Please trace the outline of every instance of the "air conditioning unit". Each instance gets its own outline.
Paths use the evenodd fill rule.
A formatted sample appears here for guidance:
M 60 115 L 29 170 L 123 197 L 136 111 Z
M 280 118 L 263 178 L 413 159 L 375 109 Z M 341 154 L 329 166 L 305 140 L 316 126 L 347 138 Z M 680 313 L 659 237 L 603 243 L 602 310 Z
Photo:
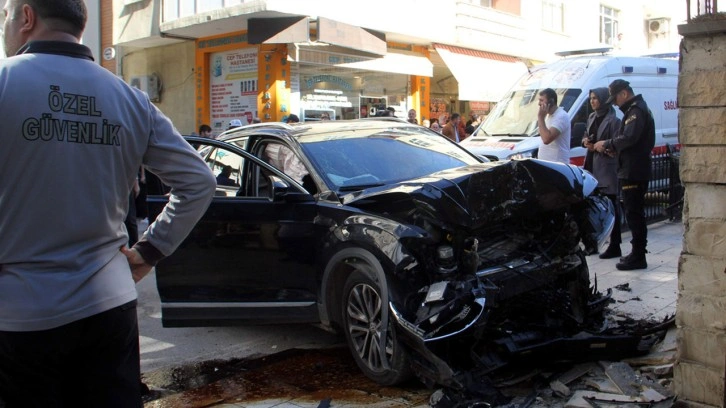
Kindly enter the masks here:
M 158 75 L 152 74 L 153 75 L 136 76 L 132 76 L 130 80 L 130 85 L 139 89 L 147 94 L 149 98 L 152 102 L 160 102 L 160 83 Z
M 656 19 L 652 19 L 648 20 L 648 32 L 651 34 L 666 34 L 669 30 L 669 20 L 665 18 L 658 18 Z

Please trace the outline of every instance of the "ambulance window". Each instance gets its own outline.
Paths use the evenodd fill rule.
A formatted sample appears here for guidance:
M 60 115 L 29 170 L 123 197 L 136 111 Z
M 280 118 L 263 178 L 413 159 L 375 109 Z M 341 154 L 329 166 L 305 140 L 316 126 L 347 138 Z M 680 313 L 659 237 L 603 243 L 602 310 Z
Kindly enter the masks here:
M 571 127 L 572 131 L 571 138 L 571 148 L 580 146 L 582 138 L 584 131 L 574 130 L 577 129 L 582 129 L 586 126 L 587 120 L 591 112 L 591 108 L 589 98 L 584 100 L 580 107 L 575 114 L 571 122 Z M 578 123 L 584 124 L 579 126 L 575 126 Z M 580 133 L 578 136 L 575 132 Z
M 587 122 L 588 117 L 591 112 L 591 107 L 588 99 L 585 99 L 577 111 L 574 116 L 573 114 L 572 124 L 579 122 Z
M 573 105 L 582 92 L 582 89 L 574 89 L 560 89 L 556 90 L 558 94 L 561 101 L 559 106 L 569 113 Z

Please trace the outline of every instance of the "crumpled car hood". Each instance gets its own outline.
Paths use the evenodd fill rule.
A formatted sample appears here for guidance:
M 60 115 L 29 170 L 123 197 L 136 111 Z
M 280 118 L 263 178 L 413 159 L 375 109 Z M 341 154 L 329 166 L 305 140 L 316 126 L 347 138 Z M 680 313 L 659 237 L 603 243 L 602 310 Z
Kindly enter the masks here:
M 492 221 L 532 212 L 553 210 L 580 201 L 594 189 L 596 183 L 590 174 L 574 166 L 533 159 L 474 165 L 446 170 L 417 179 L 404 181 L 391 185 L 363 190 L 343 197 L 343 202 L 348 205 L 376 212 L 388 212 L 395 211 L 396 206 L 413 201 L 418 209 L 428 212 L 434 218 L 468 228 L 476 228 Z

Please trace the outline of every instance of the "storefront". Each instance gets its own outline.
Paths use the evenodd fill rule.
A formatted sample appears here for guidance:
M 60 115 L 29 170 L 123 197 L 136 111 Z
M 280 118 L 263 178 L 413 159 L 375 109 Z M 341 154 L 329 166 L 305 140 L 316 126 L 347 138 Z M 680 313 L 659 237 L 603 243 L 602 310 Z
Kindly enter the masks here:
M 393 108 L 397 117 L 406 118 L 408 110 L 412 108 L 419 110 L 421 103 L 414 100 L 417 93 L 415 81 L 418 77 L 429 78 L 432 74 L 431 64 L 426 58 L 389 52 L 385 57 L 377 59 L 363 59 L 349 55 L 315 50 L 303 49 L 298 54 L 297 70 L 293 73 L 291 87 L 293 110 L 300 112 L 302 120 L 319 120 L 322 114 L 328 114 L 331 119 L 352 119 L 374 117 L 382 110 Z M 299 107 L 294 104 L 299 99 Z
M 205 123 L 211 126 L 215 135 L 227 129 L 231 120 L 238 119 L 244 125 L 258 118 L 263 122 L 282 121 L 291 114 L 295 114 L 303 121 L 351 119 L 376 116 L 377 111 L 392 107 L 398 117 L 406 118 L 408 109 L 417 109 L 419 119 L 428 113 L 428 95 L 433 69 L 423 47 L 383 43 L 384 50 L 378 55 L 358 44 L 332 44 L 307 41 L 299 29 L 292 33 L 287 29 L 264 41 L 259 39 L 259 33 L 250 37 L 246 31 L 196 40 L 195 95 L 195 119 L 198 125 Z

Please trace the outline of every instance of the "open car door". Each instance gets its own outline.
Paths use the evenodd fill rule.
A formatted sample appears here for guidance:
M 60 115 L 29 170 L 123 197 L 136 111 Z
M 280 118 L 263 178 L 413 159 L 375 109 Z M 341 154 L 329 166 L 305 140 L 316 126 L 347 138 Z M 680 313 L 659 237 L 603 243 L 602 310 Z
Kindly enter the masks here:
M 167 327 L 212 326 L 252 323 L 306 323 L 319 321 L 316 303 L 318 282 L 315 275 L 313 261 L 315 252 L 313 219 L 316 213 L 316 200 L 294 180 L 255 156 L 229 143 L 201 138 L 186 138 L 189 142 L 199 146 L 199 152 L 218 178 L 217 192 L 206 212 L 180 247 L 156 266 L 156 279 L 161 301 L 163 325 Z M 148 197 L 150 223 L 161 212 L 169 199 L 163 188 L 159 191 L 150 191 Z

